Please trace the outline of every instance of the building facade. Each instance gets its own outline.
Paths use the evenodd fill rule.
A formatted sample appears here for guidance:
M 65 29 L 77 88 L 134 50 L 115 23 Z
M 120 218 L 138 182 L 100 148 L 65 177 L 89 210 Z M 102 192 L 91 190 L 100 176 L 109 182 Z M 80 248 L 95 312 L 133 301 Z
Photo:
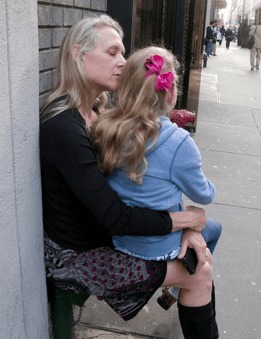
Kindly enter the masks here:
M 150 43 L 163 43 L 167 48 L 171 49 L 178 59 L 180 63 L 180 78 L 181 94 L 178 99 L 177 108 L 189 108 L 188 93 L 190 85 L 189 81 L 191 68 L 201 68 L 206 9 L 207 0 L 156 0 L 152 1 L 148 0 L 125 0 L 124 3 L 120 0 L 94 1 L 52 0 L 54 1 L 38 1 L 39 35 L 40 97 L 40 106 L 41 106 L 52 87 L 55 74 L 55 64 L 59 47 L 65 34 L 73 23 L 84 17 L 102 12 L 107 13 L 119 21 L 123 28 L 125 33 L 124 41 L 127 56 L 132 50 Z
M 257 23 L 261 18 L 261 1 L 259 0 L 232 0 L 232 2 L 230 12 L 230 23 L 233 25 L 239 25 L 244 21 L 242 20 L 246 20 L 249 25 L 252 25 Z

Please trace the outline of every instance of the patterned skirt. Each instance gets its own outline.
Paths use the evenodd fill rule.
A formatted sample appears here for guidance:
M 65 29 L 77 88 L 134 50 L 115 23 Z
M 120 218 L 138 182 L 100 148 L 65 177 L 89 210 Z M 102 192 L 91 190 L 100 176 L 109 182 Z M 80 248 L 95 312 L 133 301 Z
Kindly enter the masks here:
M 99 300 L 104 300 L 119 316 L 125 320 L 132 319 L 144 306 L 149 300 L 155 292 L 162 284 L 166 276 L 167 265 L 165 261 L 152 261 L 140 259 L 114 250 L 108 247 L 101 247 L 80 253 L 70 249 L 65 249 L 53 241 L 45 234 L 44 236 L 45 260 L 47 279 L 63 290 L 71 290 L 78 294 L 87 295 L 96 295 Z

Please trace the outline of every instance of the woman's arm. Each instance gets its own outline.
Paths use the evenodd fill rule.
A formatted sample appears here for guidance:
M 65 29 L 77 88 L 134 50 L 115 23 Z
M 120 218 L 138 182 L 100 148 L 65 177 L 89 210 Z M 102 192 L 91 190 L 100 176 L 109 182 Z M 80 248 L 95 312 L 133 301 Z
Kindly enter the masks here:
M 41 157 L 52 172 L 52 179 L 57 175 L 60 187 L 55 198 L 60 199 L 61 194 L 65 194 L 65 200 L 76 210 L 78 205 L 82 212 L 86 207 L 86 217 L 88 225 L 88 217 L 92 216 L 112 234 L 160 235 L 169 234 L 172 230 L 172 220 L 167 211 L 159 212 L 128 206 L 120 200 L 117 194 L 108 185 L 106 179 L 101 173 L 97 163 L 97 159 L 90 140 L 87 135 L 83 123 L 77 115 L 72 115 L 69 111 L 60 114 L 48 120 L 41 125 L 40 141 L 41 149 Z
M 187 206 L 185 211 L 179 212 L 174 212 L 170 213 L 172 220 L 173 227 L 172 230 L 175 231 L 189 228 L 194 230 L 195 231 L 200 232 L 204 229 L 206 222 L 206 214 L 204 209 L 198 207 L 192 206 Z

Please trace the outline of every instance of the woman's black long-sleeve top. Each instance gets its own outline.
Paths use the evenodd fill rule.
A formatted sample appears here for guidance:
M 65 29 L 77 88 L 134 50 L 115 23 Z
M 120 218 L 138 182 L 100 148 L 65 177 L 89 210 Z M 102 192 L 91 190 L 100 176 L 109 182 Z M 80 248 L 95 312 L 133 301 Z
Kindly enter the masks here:
M 161 235 L 170 233 L 172 229 L 172 221 L 167 211 L 158 212 L 127 206 L 108 185 L 105 178 L 98 169 L 97 158 L 85 127 L 85 121 L 76 109 L 71 109 L 63 112 L 45 121 L 40 123 L 40 148 L 43 206 L 43 216 L 44 228 L 49 237 L 62 246 L 78 250 L 86 250 L 102 246 L 111 246 L 111 234 Z

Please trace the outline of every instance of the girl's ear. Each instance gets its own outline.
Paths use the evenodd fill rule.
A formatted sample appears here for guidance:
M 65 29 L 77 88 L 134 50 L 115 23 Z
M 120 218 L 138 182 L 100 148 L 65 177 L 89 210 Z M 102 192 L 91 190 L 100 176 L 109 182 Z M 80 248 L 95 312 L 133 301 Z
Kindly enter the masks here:
M 173 99 L 173 90 L 171 89 L 170 91 L 166 93 L 166 97 L 168 104 L 171 104 Z
M 167 97 L 166 97 L 168 104 L 169 104 L 173 106 L 175 106 L 177 98 L 177 93 L 175 84 L 174 83 L 172 89 L 168 90 L 170 91 L 166 93 Z
M 79 45 L 76 44 L 72 46 L 71 51 L 72 57 L 75 62 L 76 62 L 77 57 L 79 50 Z

